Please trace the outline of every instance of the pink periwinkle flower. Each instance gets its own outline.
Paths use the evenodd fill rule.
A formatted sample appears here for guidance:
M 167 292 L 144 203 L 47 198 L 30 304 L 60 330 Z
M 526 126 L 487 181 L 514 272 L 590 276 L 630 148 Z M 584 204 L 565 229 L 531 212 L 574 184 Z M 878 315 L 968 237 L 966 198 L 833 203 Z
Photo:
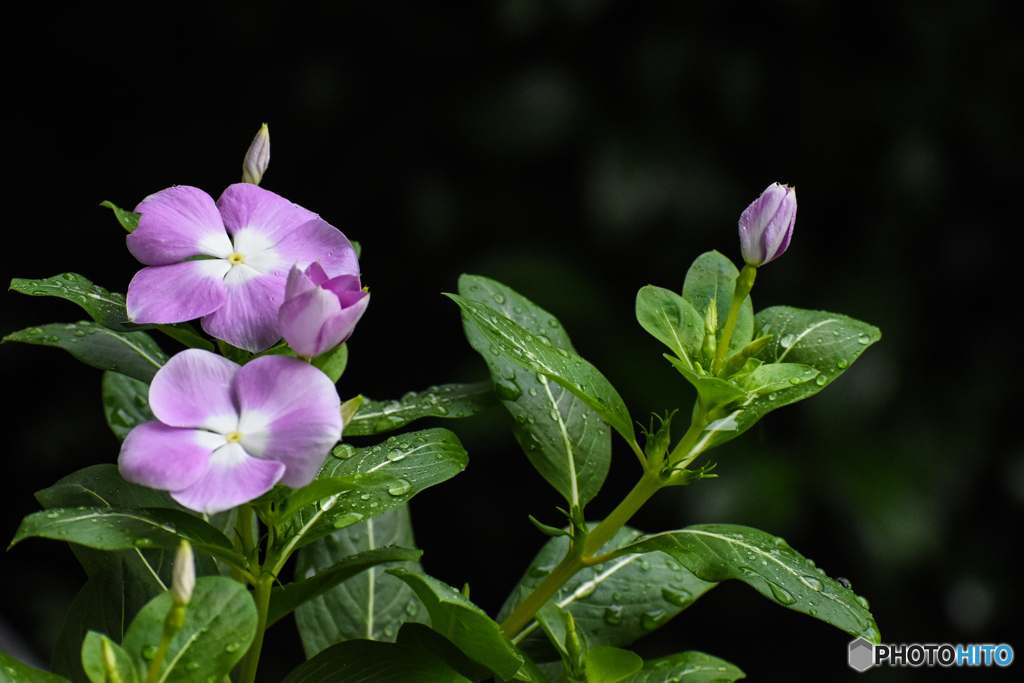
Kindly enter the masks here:
M 797 204 L 795 189 L 775 182 L 763 192 L 760 197 L 748 206 L 739 219 L 739 231 L 742 254 L 747 264 L 757 267 L 765 264 L 780 256 L 788 247 L 795 223 Z
M 309 359 L 320 355 L 338 346 L 350 336 L 356 324 L 365 311 L 369 301 L 369 294 L 361 290 L 359 276 L 346 274 L 331 279 L 318 262 L 314 262 L 303 272 L 296 264 L 289 273 L 285 291 L 285 299 L 279 310 L 279 327 L 290 348 L 301 358 Z
M 211 514 L 226 510 L 259 497 L 279 482 L 296 489 L 311 483 L 332 447 L 341 438 L 342 426 L 339 397 L 328 376 L 301 360 L 279 355 L 262 356 L 242 367 L 214 353 L 191 348 L 172 357 L 155 375 L 149 391 L 150 408 L 158 419 L 138 425 L 126 437 L 119 456 L 119 472 L 128 481 L 171 492 L 173 498 L 187 508 Z
M 149 196 L 134 210 L 142 215 L 137 229 L 126 237 L 130 252 L 147 267 L 138 272 L 130 283 L 127 296 L 127 314 L 132 322 L 164 324 L 182 322 L 201 317 L 202 327 L 208 334 L 255 353 L 269 348 L 282 337 L 278 328 L 278 310 L 283 300 L 288 269 L 297 262 L 303 268 L 317 260 L 330 277 L 359 274 L 358 262 L 351 244 L 343 234 L 315 214 L 257 186 L 245 182 L 229 186 L 215 203 L 209 195 L 194 187 L 176 186 Z

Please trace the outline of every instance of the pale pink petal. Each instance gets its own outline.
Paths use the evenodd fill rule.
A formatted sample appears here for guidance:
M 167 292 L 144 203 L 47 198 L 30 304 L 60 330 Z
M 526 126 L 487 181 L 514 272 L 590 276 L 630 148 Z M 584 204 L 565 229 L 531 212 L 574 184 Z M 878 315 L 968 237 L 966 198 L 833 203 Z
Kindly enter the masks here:
M 230 509 L 254 499 L 269 491 L 281 478 L 285 471 L 285 466 L 277 462 L 253 458 L 237 443 L 229 443 L 215 451 L 210 457 L 205 473 L 191 485 L 171 492 L 172 497 L 180 504 L 190 509 L 210 514 Z
M 245 228 L 250 228 L 264 235 L 272 245 L 277 243 L 287 234 L 300 225 L 316 218 L 317 215 L 273 193 L 254 185 L 246 183 L 239 183 L 228 187 L 216 202 L 227 231 L 233 235 Z
M 355 252 L 349 240 L 338 230 L 326 222 L 318 219 L 305 223 L 290 232 L 271 249 L 281 261 L 289 267 L 296 262 L 303 271 L 314 262 L 318 262 L 327 275 L 331 277 L 348 274 L 359 274 L 359 267 Z
M 198 481 L 206 470 L 208 461 L 213 450 L 226 442 L 223 436 L 199 430 L 170 427 L 156 420 L 139 425 L 130 431 L 123 442 L 118 460 L 119 471 L 127 481 L 161 490 L 174 490 L 187 487 Z
M 164 265 L 175 263 L 191 256 L 203 254 L 224 258 L 231 253 L 231 245 L 219 212 L 211 197 L 203 191 L 193 187 L 176 186 L 147 197 L 134 210 L 142 215 L 137 228 L 126 237 L 129 250 L 139 261 L 148 265 Z
M 226 295 L 224 304 L 213 313 L 202 318 L 201 325 L 206 332 L 237 347 L 256 353 L 271 348 L 281 337 L 278 326 L 277 313 L 283 299 L 286 278 L 261 274 L 245 265 L 233 266 L 224 279 Z
M 258 457 L 279 461 L 288 466 L 281 482 L 293 488 L 304 486 L 312 481 L 329 451 L 341 437 L 342 424 L 340 412 L 340 401 L 334 386 L 326 375 L 310 365 L 296 359 L 276 355 L 260 357 L 244 366 L 236 379 L 235 388 L 240 410 L 239 430 L 242 434 L 242 443 L 248 452 Z
M 334 346 L 326 346 L 323 331 L 326 322 L 343 312 L 337 296 L 319 286 L 285 301 L 279 309 L 279 327 L 290 347 L 298 356 L 309 358 L 319 355 Z
M 231 266 L 226 260 L 208 259 L 144 268 L 136 274 L 129 285 L 127 297 L 127 309 L 129 320 L 138 323 L 168 324 L 188 321 L 211 313 L 224 304 L 227 295 L 223 280 Z
M 149 393 L 150 406 L 155 416 L 163 422 L 176 427 L 188 427 L 208 429 L 223 434 L 236 430 L 238 423 L 238 410 L 234 400 L 233 383 L 240 369 L 237 364 L 212 352 L 196 349 L 189 349 L 175 355 L 157 373 L 152 382 Z
M 286 301 L 302 293 L 316 288 L 318 283 L 315 282 L 296 265 L 293 265 L 288 275 L 284 297 Z
M 369 295 L 360 291 L 361 297 L 355 304 L 346 307 L 337 314 L 326 321 L 321 330 L 320 340 L 322 348 L 321 353 L 336 347 L 348 339 L 360 319 L 365 312 L 369 302 Z

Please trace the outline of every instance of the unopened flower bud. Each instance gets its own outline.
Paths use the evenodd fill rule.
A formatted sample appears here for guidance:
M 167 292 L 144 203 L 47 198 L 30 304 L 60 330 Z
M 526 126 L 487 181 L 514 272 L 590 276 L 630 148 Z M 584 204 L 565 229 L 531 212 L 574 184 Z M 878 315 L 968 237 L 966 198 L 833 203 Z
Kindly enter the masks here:
M 194 560 L 192 548 L 188 541 L 182 540 L 174 560 L 173 567 L 171 592 L 175 605 L 186 606 L 190 601 L 196 581 Z
M 270 157 L 269 127 L 264 123 L 252 142 L 245 156 L 243 163 L 243 169 L 242 182 L 259 186 L 260 181 L 268 166 Z
M 756 267 L 766 264 L 781 255 L 788 247 L 795 222 L 797 207 L 795 189 L 775 182 L 765 190 L 742 214 L 739 220 L 739 231 L 742 254 L 747 264 Z

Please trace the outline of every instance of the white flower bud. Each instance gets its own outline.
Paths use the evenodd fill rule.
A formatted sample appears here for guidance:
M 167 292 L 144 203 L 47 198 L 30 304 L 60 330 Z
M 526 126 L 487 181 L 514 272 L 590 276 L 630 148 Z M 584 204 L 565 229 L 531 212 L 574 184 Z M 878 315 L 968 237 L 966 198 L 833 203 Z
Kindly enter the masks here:
M 188 541 L 182 539 L 174 561 L 173 567 L 171 592 L 175 605 L 184 606 L 189 603 L 196 581 L 194 560 L 192 548 Z
M 269 127 L 264 123 L 252 142 L 245 156 L 243 163 L 243 171 L 242 182 L 251 184 L 258 185 L 269 164 L 270 153 Z

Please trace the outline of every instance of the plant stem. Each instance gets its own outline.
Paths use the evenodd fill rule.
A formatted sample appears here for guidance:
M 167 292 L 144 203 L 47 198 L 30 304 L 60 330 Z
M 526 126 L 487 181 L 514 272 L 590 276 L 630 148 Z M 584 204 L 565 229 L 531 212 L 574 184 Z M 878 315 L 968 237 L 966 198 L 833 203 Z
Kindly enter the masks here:
M 254 597 L 256 605 L 258 618 L 255 639 L 242 660 L 239 683 L 254 683 L 257 668 L 262 648 L 267 621 L 271 591 L 273 584 L 273 574 L 263 574 L 255 586 Z
M 592 564 L 591 560 L 596 552 L 621 529 L 636 512 L 663 484 L 659 473 L 647 471 L 634 488 L 612 512 L 612 513 L 588 534 L 581 551 L 572 547 L 560 563 L 542 582 L 513 612 L 501 625 L 502 632 L 507 638 L 512 638 L 528 625 L 538 610 L 570 579 L 581 569 Z
M 751 291 L 757 271 L 756 267 L 746 264 L 736 279 L 734 293 L 728 317 L 721 336 L 718 342 L 715 357 L 712 364 L 711 375 L 717 375 L 720 371 L 726 356 L 738 315 L 744 301 Z

